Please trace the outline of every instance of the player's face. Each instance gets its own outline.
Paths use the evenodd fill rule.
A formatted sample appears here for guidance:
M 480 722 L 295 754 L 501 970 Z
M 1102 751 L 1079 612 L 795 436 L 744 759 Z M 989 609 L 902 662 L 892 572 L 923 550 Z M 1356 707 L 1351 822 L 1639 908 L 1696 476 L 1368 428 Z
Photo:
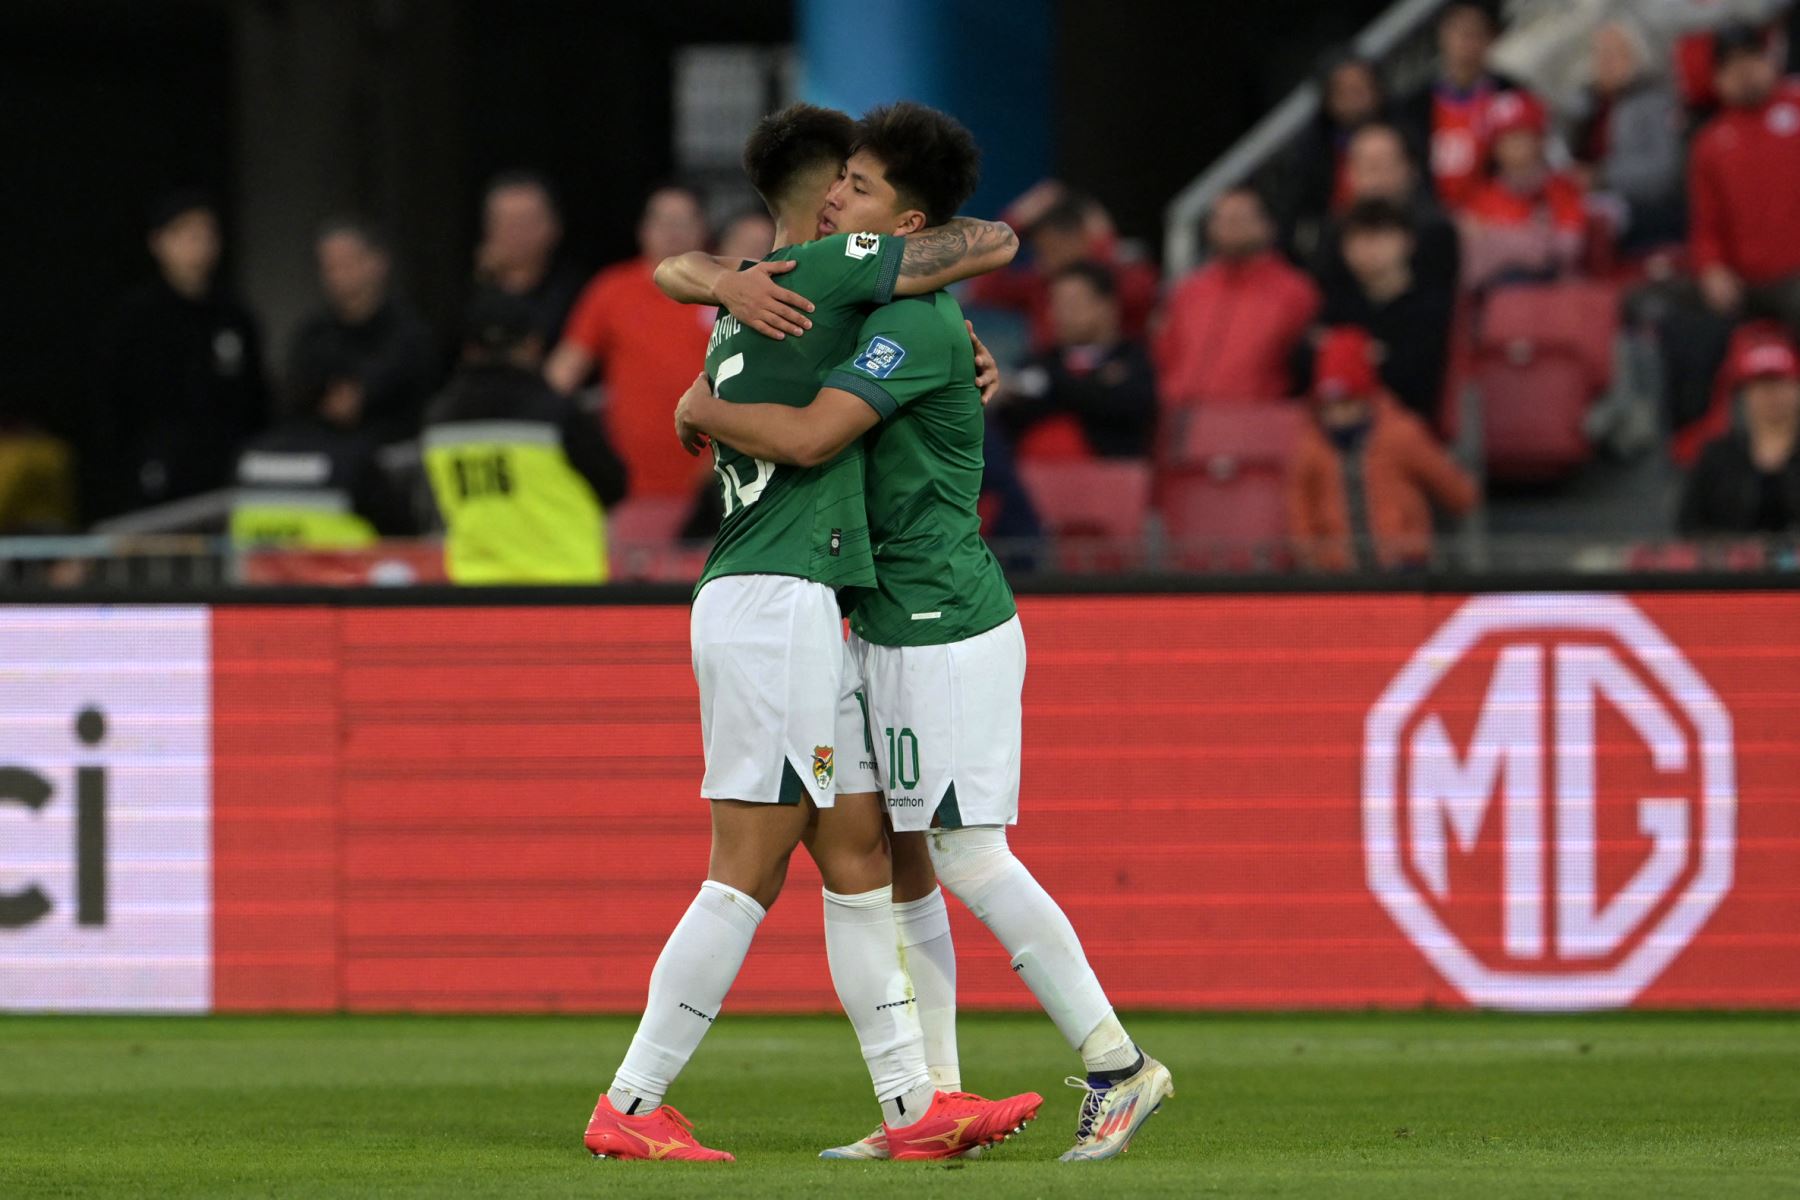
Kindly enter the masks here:
M 889 235 L 909 233 L 924 226 L 923 213 L 904 206 L 895 189 L 886 181 L 884 164 L 866 151 L 859 151 L 847 161 L 842 175 L 829 191 L 820 217 L 818 232 L 821 237 L 837 233 L 869 232 Z

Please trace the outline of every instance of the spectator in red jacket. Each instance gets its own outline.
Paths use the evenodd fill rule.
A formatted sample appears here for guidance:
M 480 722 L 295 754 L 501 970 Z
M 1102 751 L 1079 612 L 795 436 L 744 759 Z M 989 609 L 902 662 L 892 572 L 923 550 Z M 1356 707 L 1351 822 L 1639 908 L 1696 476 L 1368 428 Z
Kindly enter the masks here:
M 1800 327 L 1800 80 L 1781 78 L 1765 35 L 1751 26 L 1732 26 L 1720 31 L 1715 41 L 1715 87 L 1725 108 L 1700 132 L 1692 151 L 1689 176 L 1691 210 L 1690 250 L 1706 303 L 1718 314 L 1731 315 L 1747 310 Z
M 1463 285 L 1469 289 L 1481 289 L 1508 282 L 1541 281 L 1570 271 L 1582 256 L 1586 219 L 1584 194 L 1578 181 L 1552 170 L 1544 150 L 1549 120 L 1543 104 L 1529 93 L 1514 90 L 1498 97 L 1487 107 L 1494 176 L 1473 194 L 1460 218 L 1463 234 Z
M 1275 229 L 1259 195 L 1251 188 L 1238 188 L 1221 197 L 1209 217 L 1206 231 L 1212 259 L 1186 277 L 1174 290 L 1155 346 L 1164 406 L 1185 407 L 1205 403 L 1277 399 L 1293 394 L 1287 358 L 1320 307 L 1320 294 L 1310 279 L 1273 250 Z
M 1447 209 L 1458 210 L 1470 199 L 1482 183 L 1488 150 L 1486 106 L 1515 85 L 1487 69 L 1487 59 L 1496 34 L 1494 18 L 1485 5 L 1461 1 L 1447 6 L 1437 25 L 1439 75 L 1403 103 L 1402 111 L 1415 136 L 1429 149 L 1430 172 L 1438 197 Z
M 1695 291 L 1675 294 L 1666 309 L 1649 318 L 1658 328 L 1669 423 L 1677 432 L 1703 418 L 1710 409 L 1715 380 L 1736 325 L 1746 318 L 1778 319 L 1791 331 L 1800 331 L 1800 182 L 1800 81 L 1781 78 L 1768 35 L 1752 25 L 1727 25 L 1714 38 L 1714 86 L 1723 107 L 1694 140 L 1689 159 L 1690 253 L 1699 281 Z
M 1434 504 L 1458 516 L 1471 510 L 1477 502 L 1477 487 L 1416 418 L 1398 406 L 1380 386 L 1373 361 L 1374 347 L 1364 330 L 1344 327 L 1328 330 L 1320 341 L 1315 368 L 1316 420 L 1308 425 L 1290 466 L 1287 493 L 1290 532 L 1303 562 L 1327 570 L 1409 567 L 1428 564 L 1431 553 Z
M 710 308 L 679 305 L 654 286 L 653 269 L 664 258 L 699 249 L 706 243 L 707 230 L 698 196 L 685 188 L 668 186 L 651 193 L 637 229 L 640 257 L 603 269 L 583 290 L 544 372 L 552 387 L 565 394 L 575 392 L 597 368 L 605 391 L 604 417 L 611 440 L 628 467 L 632 496 L 688 497 L 693 494 L 701 470 L 669 435 L 671 403 L 692 381 L 696 365 L 703 357 L 714 313 Z
M 1079 262 L 1094 262 L 1113 273 L 1125 336 L 1143 338 L 1159 297 L 1160 281 L 1154 265 L 1125 253 L 1109 214 L 1094 198 L 1075 193 L 1056 180 L 1044 180 L 1017 199 L 1000 216 L 1019 233 L 1030 253 L 1029 262 L 975 278 L 966 286 L 969 303 L 1016 310 L 1029 317 L 1033 352 L 1047 353 L 1056 346 L 1056 331 L 1051 302 L 1051 281 Z

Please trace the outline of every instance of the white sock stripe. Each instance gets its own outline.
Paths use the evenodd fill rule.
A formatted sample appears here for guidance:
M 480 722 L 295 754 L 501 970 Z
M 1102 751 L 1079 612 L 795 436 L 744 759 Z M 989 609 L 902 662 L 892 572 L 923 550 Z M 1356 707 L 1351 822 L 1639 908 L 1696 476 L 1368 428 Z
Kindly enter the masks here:
M 915 901 L 895 903 L 893 907 L 895 924 L 901 947 L 910 948 L 949 934 L 951 930 L 947 907 L 941 889 L 935 889 L 927 896 Z
M 822 896 L 827 904 L 852 909 L 883 909 L 891 907 L 892 886 L 879 888 L 859 894 L 840 894 L 821 888 Z
M 746 913 L 754 924 L 759 924 L 767 916 L 767 910 L 751 896 L 727 884 L 709 879 L 701 884 L 701 892 L 710 891 L 732 901 Z

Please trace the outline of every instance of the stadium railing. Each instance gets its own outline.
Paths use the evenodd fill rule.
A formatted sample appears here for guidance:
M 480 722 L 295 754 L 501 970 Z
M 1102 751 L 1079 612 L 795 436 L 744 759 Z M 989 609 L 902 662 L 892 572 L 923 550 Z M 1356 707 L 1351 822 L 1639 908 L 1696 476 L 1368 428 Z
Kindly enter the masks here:
M 1300 84 L 1225 153 L 1174 197 L 1166 209 L 1164 247 L 1165 276 L 1172 281 L 1199 264 L 1202 254 L 1200 230 L 1206 214 L 1224 192 L 1253 179 L 1273 165 L 1316 114 L 1321 100 L 1316 82 L 1310 79 Z M 1414 73 L 1422 78 L 1427 56 L 1421 51 L 1432 19 L 1450 0 L 1399 0 L 1354 38 L 1351 44 L 1357 54 L 1388 65 L 1396 84 L 1405 84 Z

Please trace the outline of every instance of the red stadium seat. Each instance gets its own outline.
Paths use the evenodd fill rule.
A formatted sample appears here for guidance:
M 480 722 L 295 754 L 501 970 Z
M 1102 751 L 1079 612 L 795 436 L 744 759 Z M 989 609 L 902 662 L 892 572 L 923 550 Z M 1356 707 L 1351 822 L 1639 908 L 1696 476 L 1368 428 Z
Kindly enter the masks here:
M 1140 566 L 1150 503 L 1152 472 L 1149 462 L 1132 458 L 1021 462 L 1017 468 L 1040 518 L 1057 541 L 1057 566 L 1071 572 L 1118 571 Z
M 1482 397 L 1487 465 L 1492 478 L 1502 482 L 1541 483 L 1563 478 L 1587 462 L 1592 450 L 1583 425 L 1589 407 L 1610 383 L 1618 326 L 1618 285 L 1584 278 L 1540 286 L 1504 288 L 1494 293 L 1481 314 L 1471 375 Z
M 1194 411 L 1175 437 L 1174 448 L 1158 482 L 1158 502 L 1176 565 L 1191 569 L 1244 569 L 1285 561 L 1288 535 L 1285 496 L 1286 467 L 1307 418 L 1305 406 L 1294 402 L 1250 405 L 1203 407 Z
M 1477 359 L 1473 377 L 1482 399 L 1485 455 L 1491 477 L 1502 482 L 1539 483 L 1561 479 L 1588 461 L 1592 449 L 1583 425 L 1593 394 L 1588 367 L 1575 352 L 1561 348 L 1521 348 L 1517 345 L 1505 352 L 1484 351 Z
M 677 548 L 678 534 L 693 506 L 691 500 L 681 498 L 648 497 L 626 500 L 607 512 L 606 530 L 612 578 L 616 580 L 640 580 L 666 577 L 667 568 L 663 561 Z
M 1558 347 L 1574 351 L 1588 371 L 1596 394 L 1610 384 L 1615 343 L 1619 328 L 1619 288 L 1611 282 L 1583 279 L 1536 286 L 1500 288 L 1490 298 L 1480 318 L 1479 349 L 1505 350 L 1526 342 L 1531 348 Z

